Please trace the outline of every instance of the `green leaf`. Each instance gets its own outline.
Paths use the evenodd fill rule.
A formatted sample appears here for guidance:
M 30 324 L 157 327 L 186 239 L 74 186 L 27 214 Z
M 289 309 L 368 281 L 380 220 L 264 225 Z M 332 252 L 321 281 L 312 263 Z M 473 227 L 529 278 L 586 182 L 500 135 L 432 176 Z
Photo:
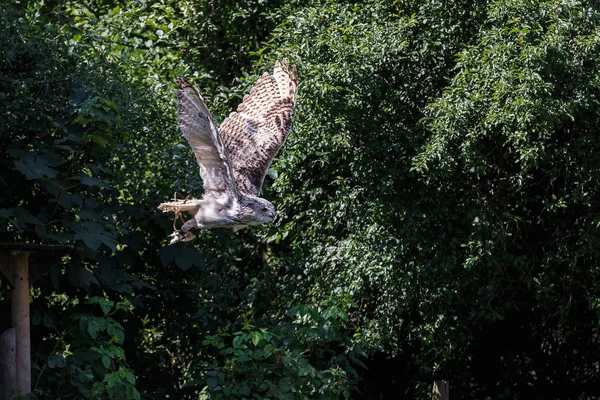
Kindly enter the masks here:
M 130 384 L 135 385 L 136 380 L 134 376 L 130 371 L 126 371 L 124 377 L 125 375 L 125 378 Z
M 74 235 L 74 239 L 83 241 L 90 249 L 97 250 L 103 243 L 111 249 L 115 251 L 117 242 L 112 234 L 105 229 L 103 225 L 91 221 L 87 221 L 78 226 L 79 231 Z
M 107 333 L 112 336 L 114 336 L 116 343 L 123 343 L 124 339 L 124 329 L 122 325 L 111 319 L 110 319 L 107 326 Z
M 20 159 L 14 161 L 15 168 L 25 175 L 26 179 L 30 180 L 42 178 L 46 178 L 51 179 L 57 177 L 57 171 L 49 166 L 46 159 L 42 156 L 40 156 L 30 153 L 20 153 Z
M 92 338 L 96 338 L 99 332 L 104 331 L 106 327 L 106 320 L 102 318 L 91 318 L 93 319 L 89 319 L 86 329 L 88 333 Z
M 55 320 L 53 316 L 47 313 L 44 313 L 43 316 L 43 323 L 45 327 L 52 328 L 56 327 Z
M 180 268 L 185 271 L 194 266 L 201 268 L 205 266 L 205 262 L 204 258 L 198 251 L 193 248 L 186 247 L 180 248 L 175 258 L 175 264 Z
M 262 338 L 262 335 L 258 332 L 255 331 L 250 333 L 252 342 L 255 345 L 253 346 L 258 346 L 259 343 Z
M 87 362 L 99 359 L 102 356 L 98 352 L 87 348 L 78 348 L 74 350 L 73 355 L 74 359 L 79 362 Z
M 112 309 L 114 305 L 114 302 L 110 300 L 103 298 L 98 298 L 98 303 L 101 307 L 102 311 L 103 311 L 104 315 L 107 315 Z
M 81 183 L 87 186 L 97 186 L 105 188 L 106 188 L 110 187 L 105 183 L 97 178 L 93 177 L 86 176 L 82 176 L 81 181 Z
M 248 347 L 243 343 L 243 337 L 241 336 L 236 336 L 233 340 L 233 344 L 234 348 L 243 349 Z
M 116 373 L 112 373 L 107 375 L 107 384 L 108 388 L 113 388 L 116 384 L 120 383 L 121 379 L 118 377 Z M 103 363 L 104 365 L 104 360 Z
M 73 285 L 77 287 L 89 286 L 93 283 L 94 284 L 98 284 L 98 281 L 94 275 L 86 269 L 82 267 L 75 266 L 66 268 L 66 276 Z
M 95 134 L 91 134 L 86 137 L 89 139 L 89 140 L 99 145 L 104 148 L 105 147 L 109 144 L 109 141 L 104 137 L 100 135 Z
M 55 354 L 49 358 L 48 363 L 47 363 L 49 368 L 63 368 L 66 366 L 66 362 L 65 358 L 61 355 L 59 355 Z

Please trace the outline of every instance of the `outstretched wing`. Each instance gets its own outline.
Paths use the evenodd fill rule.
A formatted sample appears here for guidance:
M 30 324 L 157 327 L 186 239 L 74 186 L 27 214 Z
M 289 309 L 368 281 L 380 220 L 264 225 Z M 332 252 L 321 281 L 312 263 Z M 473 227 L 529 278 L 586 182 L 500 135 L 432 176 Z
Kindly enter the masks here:
M 175 81 L 182 87 L 177 90 L 178 104 L 178 124 L 184 136 L 194 152 L 197 162 L 200 167 L 200 173 L 203 183 L 205 193 L 210 191 L 225 192 L 234 198 L 238 197 L 231 167 L 223 145 L 220 139 L 215 122 L 202 97 L 197 87 L 193 87 L 185 79 L 179 78 Z
M 288 68 L 286 60 L 275 62 L 274 70 L 272 76 L 265 72 L 239 106 L 237 112 L 233 112 L 221 125 L 219 131 L 233 170 L 236 185 L 239 192 L 259 196 L 267 170 L 289 133 L 291 126 L 291 121 L 295 105 L 298 81 L 296 67 Z

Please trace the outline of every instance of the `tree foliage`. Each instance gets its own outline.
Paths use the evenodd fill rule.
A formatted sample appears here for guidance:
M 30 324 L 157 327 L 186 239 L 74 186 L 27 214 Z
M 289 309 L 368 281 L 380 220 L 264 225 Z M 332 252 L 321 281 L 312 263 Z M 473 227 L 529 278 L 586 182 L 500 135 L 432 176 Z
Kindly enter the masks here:
M 1 136 L 0 215 L 2 241 L 71 244 L 76 247 L 34 284 L 32 302 L 34 398 L 273 398 L 428 398 L 432 379 L 450 379 L 453 396 L 469 398 L 582 398 L 599 396 L 597 371 L 600 292 L 599 202 L 600 151 L 595 128 L 600 123 L 600 10 L 595 1 L 372 1 L 356 3 L 315 0 L 274 1 L 96 0 L 87 2 L 19 1 L 0 6 L 0 115 Z M 172 220 L 156 211 L 156 205 L 177 193 L 199 195 L 203 187 L 191 152 L 177 130 L 173 78 L 183 75 L 199 84 L 218 121 L 237 105 L 259 75 L 281 56 L 298 65 L 301 83 L 293 130 L 266 181 L 263 194 L 277 205 L 279 215 L 274 225 L 237 231 L 204 231 L 196 242 L 166 246 Z M 3 282 L 0 291 L 1 308 L 9 310 L 9 288 Z

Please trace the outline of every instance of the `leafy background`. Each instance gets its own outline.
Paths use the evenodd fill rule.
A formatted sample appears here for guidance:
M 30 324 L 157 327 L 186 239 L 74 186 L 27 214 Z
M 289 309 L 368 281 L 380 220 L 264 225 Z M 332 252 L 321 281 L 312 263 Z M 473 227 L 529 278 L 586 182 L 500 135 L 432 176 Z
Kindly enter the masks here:
M 600 119 L 600 8 L 596 1 L 555 0 L 465 1 L 288 1 L 96 0 L 76 2 L 14 0 L 0 5 L 0 217 L 2 241 L 76 245 L 32 289 L 33 399 L 356 398 L 428 398 L 433 379 L 449 379 L 453 398 L 585 399 L 599 397 L 600 217 L 600 142 L 596 137 Z M 301 83 L 292 134 L 274 164 L 262 193 L 279 208 L 275 224 L 241 231 L 205 231 L 191 244 L 166 246 L 172 221 L 155 208 L 174 194 L 200 193 L 202 185 L 191 153 L 177 129 L 173 79 L 182 75 L 199 84 L 219 122 L 236 106 L 258 77 L 282 56 L 298 66 Z M 0 285 L 0 308 L 8 316 L 11 291 L 4 280 Z

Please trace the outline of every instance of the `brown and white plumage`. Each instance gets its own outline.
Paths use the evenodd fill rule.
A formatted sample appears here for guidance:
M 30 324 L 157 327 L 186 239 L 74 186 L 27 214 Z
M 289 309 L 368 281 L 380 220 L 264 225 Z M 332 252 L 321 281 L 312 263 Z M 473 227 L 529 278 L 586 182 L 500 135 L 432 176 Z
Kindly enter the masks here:
M 191 213 L 195 216 L 173 233 L 171 243 L 193 239 L 193 229 L 224 227 L 239 228 L 248 225 L 271 222 L 275 215 L 273 204 L 259 197 L 266 173 L 273 159 L 289 134 L 296 99 L 298 80 L 295 65 L 290 70 L 284 60 L 275 62 L 273 74 L 264 73 L 239 106 L 218 128 L 198 89 L 181 78 L 176 81 L 182 87 L 177 91 L 178 103 L 178 124 L 196 156 L 204 186 L 203 198 L 163 203 L 158 208 L 166 212 L 172 211 L 179 215 L 183 210 Z

